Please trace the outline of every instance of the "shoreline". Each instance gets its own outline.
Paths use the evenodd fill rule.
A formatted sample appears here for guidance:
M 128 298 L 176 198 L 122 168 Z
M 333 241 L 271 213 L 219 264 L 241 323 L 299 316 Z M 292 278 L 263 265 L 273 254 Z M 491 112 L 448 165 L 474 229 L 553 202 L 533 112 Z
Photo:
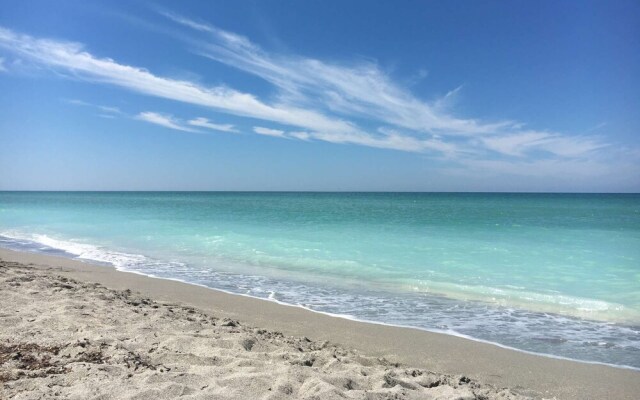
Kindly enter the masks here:
M 9 250 L 0 248 L 0 259 L 27 264 L 34 264 L 34 269 L 53 268 L 58 274 L 84 282 L 97 282 L 111 289 L 122 290 L 129 289 L 156 300 L 179 302 L 216 315 L 236 319 L 250 325 L 282 332 L 287 335 L 304 336 L 316 341 L 327 340 L 372 356 L 385 357 L 403 364 L 428 369 L 439 373 L 461 374 L 498 387 L 508 387 L 539 398 L 581 399 L 586 398 L 606 398 L 633 399 L 640 391 L 640 374 L 637 369 L 592 362 L 575 361 L 553 356 L 541 355 L 461 336 L 375 322 L 366 322 L 307 309 L 303 307 L 244 295 L 235 294 L 173 279 L 157 278 L 138 273 L 121 271 L 111 266 L 95 265 L 62 257 Z
M 262 301 L 270 301 L 282 306 L 299 308 L 311 312 L 331 317 L 370 324 L 407 329 L 412 329 L 432 333 L 452 336 L 485 344 L 496 346 L 500 348 L 532 355 L 582 363 L 606 366 L 615 368 L 626 369 L 640 372 L 640 367 L 622 364 L 616 364 L 592 360 L 584 360 L 553 354 L 522 349 L 497 342 L 476 337 L 451 330 L 449 331 L 425 328 L 417 326 L 397 324 L 359 318 L 351 315 L 328 312 L 314 309 L 298 304 L 293 304 L 270 297 L 263 297 L 212 287 L 202 284 L 192 282 L 179 278 L 164 277 L 119 267 L 110 263 L 81 258 L 63 249 L 51 248 L 64 254 L 49 254 L 30 249 L 14 249 L 0 245 L 0 250 L 14 251 L 21 253 L 58 257 L 69 260 L 76 261 L 94 266 L 112 268 L 120 272 L 135 274 L 149 278 L 166 280 L 199 287 L 224 293 L 234 296 L 241 296 Z M 556 314 L 561 317 L 580 318 L 561 314 Z M 596 322 L 619 322 L 613 321 L 593 321 Z
M 624 364 L 624 357 L 617 363 L 595 359 L 582 359 L 567 355 L 554 353 L 553 349 L 539 350 L 518 346 L 487 338 L 467 332 L 459 331 L 454 328 L 446 330 L 428 328 L 416 321 L 412 323 L 396 323 L 362 317 L 354 315 L 316 309 L 300 304 L 301 298 L 285 300 L 281 300 L 273 296 L 274 292 L 267 296 L 261 296 L 257 294 L 240 293 L 231 289 L 225 289 L 216 285 L 212 286 L 187 280 L 179 277 L 170 277 L 135 270 L 123 265 L 121 261 L 101 261 L 114 256 L 119 257 L 147 257 L 134 252 L 106 251 L 107 258 L 103 256 L 83 258 L 74 245 L 91 247 L 97 251 L 102 248 L 86 243 L 76 243 L 61 241 L 42 235 L 46 240 L 35 239 L 8 235 L 4 233 L 0 237 L 0 242 L 7 238 L 9 244 L 0 243 L 0 249 L 4 249 L 35 254 L 49 255 L 101 266 L 111 267 L 121 272 L 126 272 L 158 279 L 165 279 L 227 293 L 231 295 L 246 296 L 253 299 L 273 301 L 278 304 L 286 306 L 299 307 L 306 310 L 330 316 L 368 323 L 401 328 L 416 329 L 423 331 L 454 336 L 528 354 L 579 362 L 640 371 L 640 365 L 636 365 L 639 360 L 625 360 L 632 362 Z M 554 319 L 567 319 L 576 323 L 583 322 L 597 324 L 601 327 L 613 323 L 623 328 L 638 329 L 638 323 L 625 318 L 617 318 L 599 319 L 579 314 L 565 313 L 545 307 L 531 307 L 527 304 L 519 307 L 520 303 L 513 303 L 510 307 L 550 318 L 552 323 Z M 432 297 L 465 303 L 468 299 L 481 305 L 485 300 L 467 296 L 462 301 L 443 292 L 435 292 Z M 590 338 L 583 338 L 584 342 L 594 343 L 602 337 L 608 336 L 606 332 L 601 332 L 600 336 L 595 335 Z M 278 276 L 270 276 L 271 284 L 278 281 Z M 20 245 L 15 247 L 11 242 L 17 240 Z M 332 281 L 331 285 L 341 284 L 341 281 Z M 20 242 L 25 241 L 24 248 Z M 589 332 L 589 326 L 584 331 Z M 530 337 L 534 341 L 537 337 Z M 572 298 L 577 301 L 581 298 Z M 476 329 L 475 333 L 482 332 Z M 261 281 L 257 286 L 262 286 Z M 288 275 L 285 280 L 289 281 Z M 288 300 L 298 300 L 293 302 Z
M 591 364 L 626 370 L 640 372 L 640 368 L 627 365 L 612 364 L 604 362 L 578 359 L 520 349 L 496 342 L 485 340 L 453 331 L 441 331 L 407 325 L 396 324 L 356 318 L 349 315 L 333 313 L 313 309 L 297 304 L 291 304 L 272 298 L 264 298 L 241 293 L 235 293 L 224 289 L 214 288 L 201 284 L 190 282 L 182 279 L 162 277 L 124 269 L 120 269 L 107 264 L 105 265 L 100 265 L 93 263 L 89 260 L 85 261 L 80 259 L 70 259 L 72 260 L 93 265 L 97 267 L 103 266 L 108 268 L 112 268 L 119 272 L 134 274 L 153 279 L 158 279 L 170 281 L 188 285 L 197 286 L 205 289 L 212 290 L 233 296 L 240 296 L 260 301 L 272 302 L 280 306 L 298 308 L 309 312 L 323 315 L 328 317 L 344 319 L 350 321 L 395 328 L 416 330 L 424 332 L 455 337 L 471 341 L 494 346 L 507 350 L 545 358 L 549 358 L 585 364 Z

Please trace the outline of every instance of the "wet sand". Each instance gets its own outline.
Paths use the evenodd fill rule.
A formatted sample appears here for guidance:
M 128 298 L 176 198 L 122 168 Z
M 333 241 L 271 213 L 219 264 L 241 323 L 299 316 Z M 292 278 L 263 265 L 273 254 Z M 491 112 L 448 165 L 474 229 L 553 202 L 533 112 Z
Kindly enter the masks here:
M 462 338 L 418 330 L 351 321 L 273 302 L 235 295 L 174 281 L 146 277 L 64 258 L 0 249 L 0 378 L 5 396 L 24 399 L 60 396 L 64 398 L 173 398 L 182 395 L 188 398 L 444 398 L 486 398 L 635 399 L 640 391 L 640 375 L 638 371 L 536 356 Z

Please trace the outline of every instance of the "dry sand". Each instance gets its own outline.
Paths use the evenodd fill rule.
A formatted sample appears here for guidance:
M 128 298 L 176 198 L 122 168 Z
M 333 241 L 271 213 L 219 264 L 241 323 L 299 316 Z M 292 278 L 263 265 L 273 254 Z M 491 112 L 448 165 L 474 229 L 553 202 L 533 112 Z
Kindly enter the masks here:
M 0 250 L 0 398 L 32 399 L 49 398 L 137 398 L 294 399 L 300 398 L 417 399 L 518 399 L 527 397 L 570 399 L 636 399 L 640 393 L 640 372 L 530 355 L 460 338 L 409 329 L 369 324 L 332 317 L 305 310 L 172 281 L 150 278 L 62 258 Z

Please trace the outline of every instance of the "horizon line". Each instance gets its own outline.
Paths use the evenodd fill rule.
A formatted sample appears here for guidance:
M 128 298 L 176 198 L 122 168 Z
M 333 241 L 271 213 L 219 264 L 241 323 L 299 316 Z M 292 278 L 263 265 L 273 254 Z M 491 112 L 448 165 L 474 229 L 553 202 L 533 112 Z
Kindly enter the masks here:
M 0 189 L 0 193 L 6 193 L 10 192 L 17 193 L 87 193 L 328 193 L 326 194 L 336 193 L 389 194 L 394 193 L 417 194 L 636 194 L 640 194 L 640 192 L 604 192 L 570 191 L 566 192 L 558 191 L 422 191 L 400 190 L 391 191 L 379 190 L 77 190 L 23 189 L 15 190 L 9 189 Z

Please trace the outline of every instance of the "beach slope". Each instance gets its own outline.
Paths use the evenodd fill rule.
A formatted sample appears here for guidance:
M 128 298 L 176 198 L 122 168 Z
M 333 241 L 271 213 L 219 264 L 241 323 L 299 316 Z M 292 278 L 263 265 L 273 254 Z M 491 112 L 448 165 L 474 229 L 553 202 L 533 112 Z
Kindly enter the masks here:
M 22 399 L 51 398 L 166 398 L 277 399 L 281 398 L 440 399 L 601 398 L 632 399 L 639 391 L 640 372 L 534 356 L 464 339 L 414 330 L 349 321 L 256 299 L 232 295 L 196 286 L 120 272 L 108 267 L 94 266 L 62 258 L 0 250 L 0 379 L 2 386 L 0 397 Z

